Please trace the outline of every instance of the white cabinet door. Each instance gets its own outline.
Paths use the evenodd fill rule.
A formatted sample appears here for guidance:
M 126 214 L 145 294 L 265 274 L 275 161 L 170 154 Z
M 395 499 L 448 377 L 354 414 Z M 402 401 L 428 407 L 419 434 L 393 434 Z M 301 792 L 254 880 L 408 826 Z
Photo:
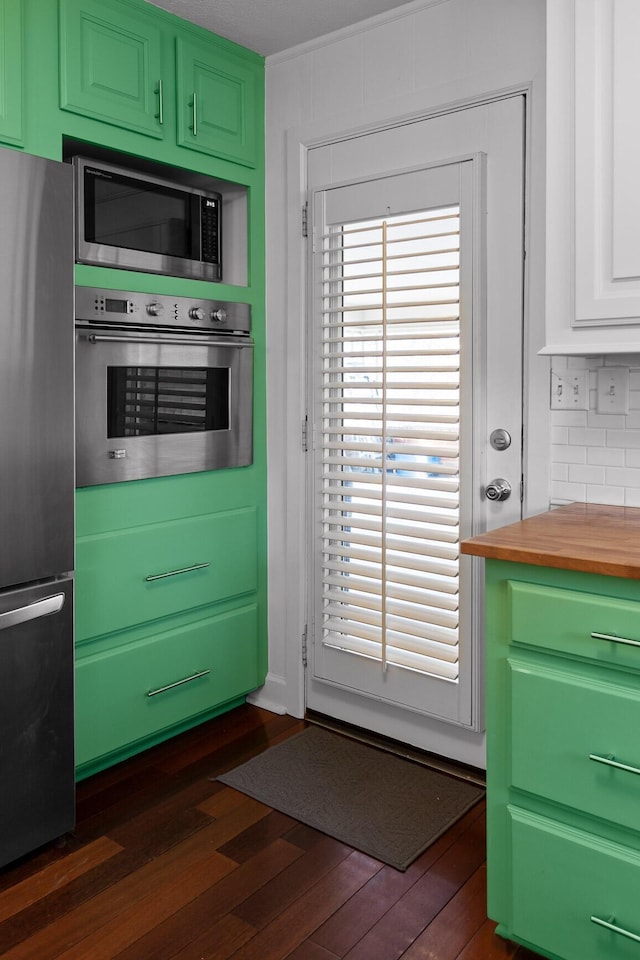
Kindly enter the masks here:
M 637 91 L 640 87 L 640 62 L 636 50 L 640 27 L 640 4 L 635 0 L 556 0 L 548 4 L 547 169 L 547 353 L 595 353 L 636 351 L 640 349 L 640 199 L 637 172 L 637 156 L 640 145 L 640 116 L 637 110 Z

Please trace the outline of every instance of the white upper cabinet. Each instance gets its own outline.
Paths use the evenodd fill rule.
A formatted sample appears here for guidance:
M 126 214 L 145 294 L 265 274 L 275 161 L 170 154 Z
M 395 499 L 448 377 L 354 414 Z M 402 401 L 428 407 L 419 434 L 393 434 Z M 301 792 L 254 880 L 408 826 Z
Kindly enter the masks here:
M 640 86 L 640 57 L 637 52 L 640 35 L 640 0 L 553 0 L 547 3 L 547 180 L 546 339 L 545 354 L 578 354 L 640 351 L 640 178 L 637 173 L 640 150 L 640 112 L 637 105 Z

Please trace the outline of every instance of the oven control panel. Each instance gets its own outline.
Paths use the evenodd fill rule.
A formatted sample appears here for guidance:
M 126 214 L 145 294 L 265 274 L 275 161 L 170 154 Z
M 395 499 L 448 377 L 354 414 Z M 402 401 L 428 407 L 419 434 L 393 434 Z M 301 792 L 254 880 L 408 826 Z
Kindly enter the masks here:
M 198 332 L 240 333 L 249 334 L 251 330 L 251 309 L 250 304 L 215 300 L 199 300 L 194 298 L 170 296 L 75 286 L 75 309 L 76 323 L 122 326 L 151 327 L 165 329 L 191 330 Z

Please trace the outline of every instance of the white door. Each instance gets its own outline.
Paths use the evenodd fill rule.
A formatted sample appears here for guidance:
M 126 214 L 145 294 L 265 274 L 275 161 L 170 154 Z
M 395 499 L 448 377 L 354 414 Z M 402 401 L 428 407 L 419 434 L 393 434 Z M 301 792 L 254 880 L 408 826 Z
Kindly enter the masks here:
M 482 593 L 478 563 L 459 554 L 461 538 L 521 518 L 524 98 L 519 96 L 311 150 L 308 167 L 313 241 L 310 262 L 309 407 L 313 441 L 310 457 L 310 597 L 307 681 L 307 708 L 478 766 L 482 763 Z

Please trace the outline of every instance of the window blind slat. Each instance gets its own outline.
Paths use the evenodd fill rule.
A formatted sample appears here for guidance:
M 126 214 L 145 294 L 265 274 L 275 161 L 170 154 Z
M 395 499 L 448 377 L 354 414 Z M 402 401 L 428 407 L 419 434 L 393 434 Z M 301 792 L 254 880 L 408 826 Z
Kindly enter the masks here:
M 322 306 L 322 446 L 320 460 L 322 473 L 324 616 L 323 643 L 351 653 L 430 674 L 456 681 L 458 652 L 460 343 L 459 304 L 459 207 L 450 207 L 378 221 L 335 226 L 321 238 L 324 248 L 320 255 Z

